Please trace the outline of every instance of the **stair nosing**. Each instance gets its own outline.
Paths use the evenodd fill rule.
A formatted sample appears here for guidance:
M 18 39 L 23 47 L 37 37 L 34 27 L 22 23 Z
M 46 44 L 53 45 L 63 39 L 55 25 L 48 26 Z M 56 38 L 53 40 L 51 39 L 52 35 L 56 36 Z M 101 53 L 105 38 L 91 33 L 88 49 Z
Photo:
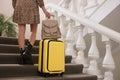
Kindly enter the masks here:
M 0 46 L 9 46 L 18 47 L 20 45 L 12 44 L 0 44 Z M 37 46 L 35 45 L 32 47 L 37 48 L 39 47 L 39 45 Z
M 0 64 L 0 68 L 2 66 L 9 66 L 7 67 L 12 66 L 10 67 L 15 66 L 28 66 L 26 65 L 14 64 Z M 74 65 L 74 66 L 78 65 L 83 66 L 82 64 L 77 64 L 68 63 L 64 64 L 68 66 L 69 65 Z M 38 64 L 33 64 L 35 65 L 27 65 L 30 66 L 38 66 Z
M 16 77 L 7 77 L 7 78 L 4 77 L 0 78 L 0 79 L 5 80 L 7 79 L 8 80 L 8 79 L 9 78 L 9 80 L 16 80 L 16 78 L 19 80 L 31 80 L 36 79 L 39 80 L 37 79 L 41 80 L 39 79 L 48 80 L 56 80 L 54 79 L 62 80 L 62 77 L 64 80 L 64 78 L 68 79 L 72 78 L 70 79 L 74 78 L 72 79 L 81 78 L 82 75 L 82 78 L 91 77 L 93 77 L 97 79 L 97 76 L 96 75 L 86 74 L 65 74 L 61 77 L 53 77 L 55 78 L 51 77 L 47 77 L 49 78 L 38 76 L 30 76 Z
M 19 56 L 21 54 L 19 53 L 0 53 L 0 56 L 17 56 L 15 55 Z M 38 56 L 40 54 L 32 54 L 32 56 Z

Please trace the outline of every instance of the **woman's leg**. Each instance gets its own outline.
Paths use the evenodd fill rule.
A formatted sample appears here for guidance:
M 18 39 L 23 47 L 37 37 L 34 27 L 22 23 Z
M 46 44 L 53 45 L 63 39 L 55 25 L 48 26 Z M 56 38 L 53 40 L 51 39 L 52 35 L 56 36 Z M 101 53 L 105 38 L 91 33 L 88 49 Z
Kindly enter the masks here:
M 26 24 L 18 24 L 18 40 L 19 48 L 24 50 L 25 46 L 25 34 L 26 28 Z
M 23 61 L 24 59 L 23 63 L 26 64 L 34 64 L 32 57 L 32 53 L 34 42 L 35 44 L 36 36 L 37 28 L 37 24 L 30 24 L 31 32 L 30 38 L 28 43 L 27 44 L 26 49 L 25 47 L 25 52 L 24 53 L 26 54 L 23 54 Z
M 31 35 L 29 41 L 32 46 L 34 45 L 36 38 L 37 28 L 38 24 L 30 24 L 31 30 Z
M 26 24 L 18 24 L 18 42 L 21 56 L 20 57 L 20 62 L 18 63 L 23 64 L 25 63 L 25 58 L 24 60 L 23 55 L 25 51 L 25 34 L 26 28 Z

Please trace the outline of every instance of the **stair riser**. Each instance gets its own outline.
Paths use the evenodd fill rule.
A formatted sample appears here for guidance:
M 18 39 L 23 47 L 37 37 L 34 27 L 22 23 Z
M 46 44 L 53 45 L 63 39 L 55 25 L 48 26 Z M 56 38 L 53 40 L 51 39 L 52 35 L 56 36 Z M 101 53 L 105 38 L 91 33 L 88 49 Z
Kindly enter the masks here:
M 5 66 L 1 67 L 0 65 L 0 69 L 1 73 L 0 71 L 0 77 L 12 77 L 19 76 L 17 77 L 28 76 L 33 76 L 38 75 L 37 72 L 37 67 L 31 66 L 27 66 L 27 65 L 23 67 L 22 66 L 20 67 L 14 66 L 10 67 L 12 66 L 6 66 L 8 67 Z
M 0 44 L 7 44 L 18 45 L 18 39 L 16 38 L 2 37 L 0 37 Z M 41 40 L 36 40 L 34 45 L 38 46 L 39 45 L 39 41 Z M 25 42 L 26 44 L 28 40 L 26 38 Z
M 19 77 L 13 78 L 7 77 L 9 78 L 1 78 L 1 80 L 97 80 L 97 77 L 95 76 L 82 78 L 81 76 L 79 77 L 45 77 L 47 78 L 43 77 L 39 76 L 41 77 L 33 78 L 35 77 L 30 78 L 32 77 L 28 78 L 26 78 L 22 77 L 24 78 Z M 28 77 L 29 77 L 29 76 L 28 75 Z
M 30 65 L 32 66 L 28 65 L 25 65 L 21 66 L 0 66 L 0 77 L 8 77 L 12 76 L 10 77 L 15 76 L 13 77 L 17 76 L 19 77 L 22 76 L 38 76 L 37 67 L 38 66 L 34 66 Z M 82 73 L 82 70 L 83 66 L 81 65 L 75 66 L 69 65 L 65 65 L 65 74 L 78 74 Z
M 18 45 L 14 45 L 10 46 L 11 45 L 1 45 L 0 43 L 0 52 L 3 53 L 19 53 L 19 50 Z M 33 54 L 38 54 L 39 52 L 38 47 L 34 47 L 33 50 Z
M 0 37 L 0 44 L 13 44 L 18 45 L 18 43 L 17 38 L 12 38 L 4 37 Z
M 0 64 L 19 64 L 20 62 L 20 55 L 13 55 L 15 56 L 11 55 L 7 56 L 9 55 L 1 55 L 0 58 Z M 33 56 L 33 60 L 36 65 L 38 61 L 38 57 L 37 56 Z
M 20 61 L 20 55 L 1 55 L 0 53 L 0 64 L 18 64 Z M 71 63 L 71 58 L 73 57 L 69 56 L 65 56 L 65 63 Z M 36 55 L 32 55 L 34 63 L 37 64 L 38 62 L 38 56 Z
M 19 52 L 19 48 L 16 46 L 10 46 L 0 45 L 0 52 L 3 53 L 18 53 Z

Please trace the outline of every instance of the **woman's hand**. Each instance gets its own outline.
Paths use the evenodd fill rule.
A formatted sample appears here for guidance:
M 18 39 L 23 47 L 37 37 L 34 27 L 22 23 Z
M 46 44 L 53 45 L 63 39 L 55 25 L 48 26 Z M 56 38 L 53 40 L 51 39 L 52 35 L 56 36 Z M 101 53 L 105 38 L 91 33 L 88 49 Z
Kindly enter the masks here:
M 51 14 L 47 11 L 45 7 L 43 7 L 45 6 L 41 7 L 43 11 L 47 18 L 50 18 Z
M 45 14 L 47 18 L 50 18 L 51 14 L 47 11 L 46 10 Z

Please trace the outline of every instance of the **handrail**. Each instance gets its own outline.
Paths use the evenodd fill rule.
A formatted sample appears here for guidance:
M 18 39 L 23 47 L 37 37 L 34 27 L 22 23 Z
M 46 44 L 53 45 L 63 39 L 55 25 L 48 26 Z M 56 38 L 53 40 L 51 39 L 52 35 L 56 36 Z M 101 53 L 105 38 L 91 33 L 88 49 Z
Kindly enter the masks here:
M 68 10 L 64 8 L 58 6 L 54 4 L 50 3 L 51 4 L 47 4 L 46 7 L 48 8 L 52 8 L 54 10 L 59 12 L 64 15 L 68 17 L 68 15 L 71 19 L 76 21 L 79 22 L 87 27 L 88 27 L 103 35 L 119 43 L 120 43 L 120 33 L 108 28 L 107 27 L 97 23 L 88 19 L 81 16 L 76 15 L 75 13 L 71 12 Z

